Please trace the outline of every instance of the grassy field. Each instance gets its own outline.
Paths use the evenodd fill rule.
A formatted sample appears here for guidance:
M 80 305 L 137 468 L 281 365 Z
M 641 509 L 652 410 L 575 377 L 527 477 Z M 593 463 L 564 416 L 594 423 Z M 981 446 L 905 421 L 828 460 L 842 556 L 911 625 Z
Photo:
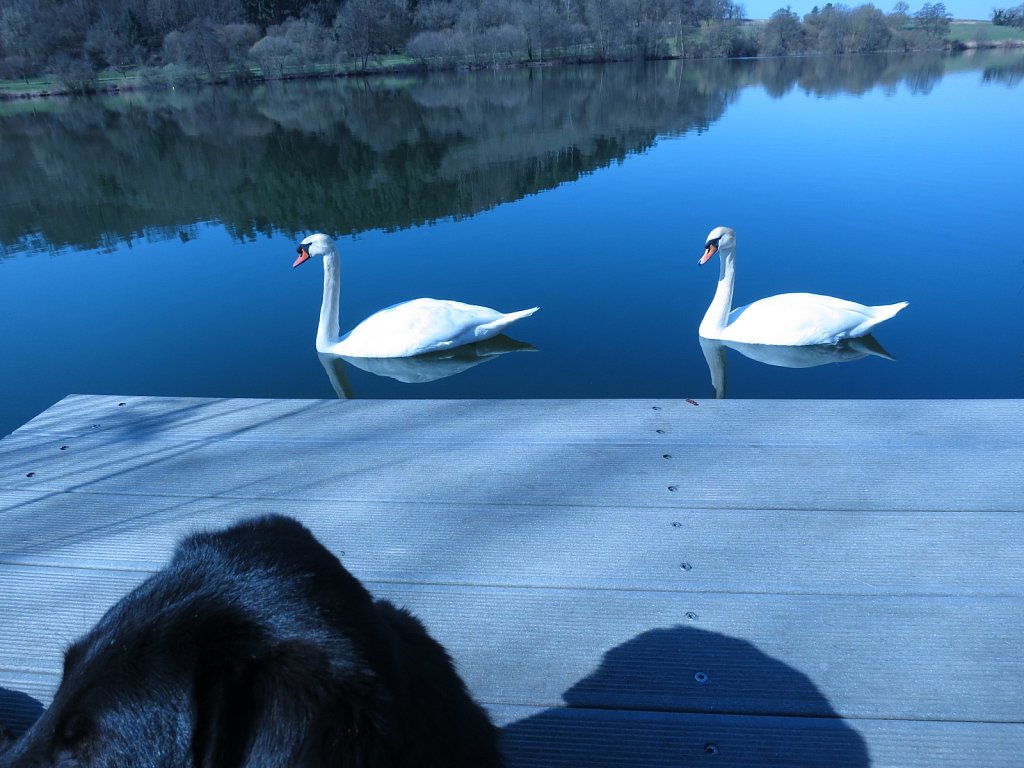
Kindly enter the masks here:
M 65 84 L 58 77 L 46 75 L 25 80 L 0 80 L 0 97 L 7 95 L 50 93 L 63 93 L 67 91 Z M 138 78 L 130 72 L 126 77 L 119 73 L 107 72 L 101 72 L 96 77 L 94 82 L 96 87 L 102 89 L 109 88 L 124 83 L 132 83 Z
M 960 42 L 972 41 L 985 42 L 1000 42 L 1008 40 L 1024 40 L 1024 29 L 1017 27 L 997 26 L 989 22 L 977 22 L 955 21 L 950 24 L 949 39 Z
M 15 94 L 25 92 L 34 92 L 51 89 L 56 81 L 52 78 L 46 77 L 40 78 L 32 78 L 28 80 L 0 80 L 0 94 L 10 93 Z
M 408 56 L 393 55 L 373 59 L 368 64 L 366 70 L 362 70 L 356 61 L 343 66 L 289 67 L 282 71 L 264 73 L 257 67 L 251 67 L 252 77 L 256 80 L 268 79 L 297 78 L 313 76 L 356 74 L 361 72 L 385 74 L 406 71 L 416 66 L 417 62 Z M 165 70 L 153 70 L 145 75 L 133 70 L 126 73 L 108 71 L 100 72 L 93 81 L 93 87 L 99 91 L 123 88 L 129 89 L 140 87 L 190 85 L 209 81 L 205 75 L 192 73 L 183 83 L 176 82 L 175 75 Z M 27 80 L 0 80 L 0 99 L 13 98 L 20 96 L 67 94 L 69 90 L 64 82 L 56 76 L 41 76 Z M 225 73 L 223 78 L 228 79 L 230 73 Z

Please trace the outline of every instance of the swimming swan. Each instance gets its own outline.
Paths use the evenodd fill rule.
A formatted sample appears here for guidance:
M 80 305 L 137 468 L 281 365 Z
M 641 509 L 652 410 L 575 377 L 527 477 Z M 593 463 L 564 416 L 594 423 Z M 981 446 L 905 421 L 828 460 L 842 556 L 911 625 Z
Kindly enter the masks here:
M 340 292 L 338 252 L 332 238 L 320 233 L 307 236 L 297 247 L 298 256 L 292 267 L 298 266 L 314 256 L 323 257 L 324 291 L 316 340 L 318 353 L 368 358 L 408 357 L 476 342 L 496 336 L 512 323 L 537 311 L 538 307 L 506 314 L 490 308 L 453 301 L 421 298 L 397 304 L 379 311 L 365 319 L 344 336 L 340 336 L 339 315 Z
M 806 293 L 790 293 L 771 296 L 736 309 L 731 309 L 735 279 L 735 232 L 729 227 L 717 227 L 708 234 L 704 253 L 698 264 L 704 264 L 718 251 L 721 259 L 720 276 L 715 294 L 699 327 L 699 337 L 752 344 L 798 346 L 836 343 L 845 339 L 863 336 L 871 332 L 873 327 L 897 314 L 908 302 L 879 306 L 867 306 L 833 297 Z

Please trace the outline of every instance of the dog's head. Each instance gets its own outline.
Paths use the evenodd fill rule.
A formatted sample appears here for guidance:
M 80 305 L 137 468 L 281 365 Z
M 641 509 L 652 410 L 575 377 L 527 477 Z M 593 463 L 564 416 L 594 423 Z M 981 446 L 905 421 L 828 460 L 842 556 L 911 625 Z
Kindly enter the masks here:
M 0 755 L 0 768 L 438 768 L 494 768 L 502 764 L 496 731 L 483 710 L 472 700 L 445 651 L 415 618 L 383 602 L 377 604 L 354 576 L 298 522 L 276 515 L 239 523 L 220 532 L 193 535 L 182 541 L 168 567 L 150 577 L 108 611 L 91 631 L 67 650 L 61 684 L 49 709 L 10 750 Z
M 0 760 L 2 768 L 57 766 L 64 768 L 128 768 L 141 765 L 154 768 L 334 765 L 333 756 L 380 748 L 372 733 L 381 728 L 387 701 L 382 701 L 373 674 L 358 660 L 346 641 L 312 626 L 294 628 L 295 616 L 280 616 L 277 625 L 231 594 L 238 586 L 230 583 L 182 584 L 181 574 L 159 573 L 112 608 L 93 630 L 66 651 L 62 682 L 49 709 Z M 354 765 L 376 764 L 368 753 Z

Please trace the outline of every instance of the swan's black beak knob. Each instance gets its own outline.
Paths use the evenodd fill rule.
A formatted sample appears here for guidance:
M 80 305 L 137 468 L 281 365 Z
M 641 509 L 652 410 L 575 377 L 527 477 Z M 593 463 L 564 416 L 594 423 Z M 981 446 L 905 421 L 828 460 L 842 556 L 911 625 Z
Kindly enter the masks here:
M 296 251 L 299 255 L 293 264 L 293 268 L 298 266 L 311 258 L 306 245 L 298 245 Z

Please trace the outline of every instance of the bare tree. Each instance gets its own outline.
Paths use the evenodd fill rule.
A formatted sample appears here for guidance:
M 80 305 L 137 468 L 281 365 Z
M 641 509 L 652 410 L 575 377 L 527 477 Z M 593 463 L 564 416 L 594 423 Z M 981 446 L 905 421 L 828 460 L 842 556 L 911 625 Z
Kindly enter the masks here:
M 885 15 L 878 9 L 871 5 L 862 5 L 853 10 L 850 17 L 850 30 L 847 50 L 851 52 L 867 52 L 884 50 L 888 45 L 892 36 Z
M 527 37 L 527 54 L 529 59 L 543 63 L 546 49 L 556 46 L 560 38 L 561 20 L 556 6 L 552 0 L 524 0 L 522 7 L 524 25 Z
M 199 17 L 190 22 L 184 29 L 171 31 L 164 37 L 163 56 L 167 62 L 202 71 L 211 79 L 216 79 L 227 73 L 234 75 L 244 74 L 248 67 L 247 60 L 248 53 L 258 35 L 255 25 L 240 23 L 217 24 L 207 17 Z
M 998 26 L 1005 26 L 1024 27 L 1024 3 L 1013 8 L 1005 9 L 994 9 L 992 12 L 992 23 Z
M 772 14 L 762 31 L 762 51 L 769 55 L 784 55 L 802 53 L 806 48 L 806 33 L 797 16 L 792 10 L 786 8 L 778 10 Z
M 407 41 L 412 22 L 403 0 L 348 0 L 338 13 L 334 25 L 341 47 L 348 55 L 358 59 L 363 70 L 367 68 L 371 56 L 379 56 L 400 50 Z
M 949 33 L 951 16 L 947 11 L 944 3 L 925 3 L 920 10 L 913 15 L 918 28 L 924 31 L 928 38 L 934 42 L 944 39 Z
M 265 72 L 283 75 L 289 70 L 297 69 L 306 70 L 327 62 L 333 63 L 337 53 L 337 43 L 332 32 L 307 19 L 289 19 L 281 24 L 272 26 L 267 30 L 267 34 L 252 46 L 249 55 Z
M 623 55 L 629 42 L 630 4 L 629 0 L 585 0 L 585 17 L 596 51 L 601 58 L 608 59 Z
M 223 25 L 216 30 L 216 36 L 219 44 L 223 50 L 225 62 L 233 76 L 246 78 L 250 77 L 248 57 L 249 52 L 259 37 L 258 29 L 254 24 L 246 23 L 231 23 Z
M 3 67 L 8 75 L 25 79 L 40 72 L 45 62 L 45 56 L 48 49 L 44 33 L 46 29 L 38 12 L 38 5 L 30 0 L 11 0 L 0 7 L 0 51 Z

